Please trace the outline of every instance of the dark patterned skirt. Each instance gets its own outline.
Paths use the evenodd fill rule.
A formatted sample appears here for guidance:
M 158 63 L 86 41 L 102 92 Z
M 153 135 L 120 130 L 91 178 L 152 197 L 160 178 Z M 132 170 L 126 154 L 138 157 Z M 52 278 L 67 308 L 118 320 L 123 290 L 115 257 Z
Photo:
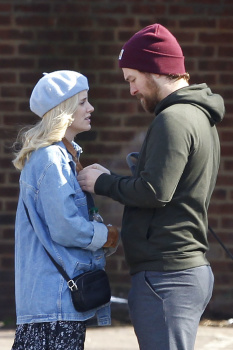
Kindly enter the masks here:
M 55 322 L 36 323 L 28 324 L 22 324 L 17 326 L 15 336 L 15 340 L 13 345 L 12 350 L 78 350 L 83 350 L 84 346 L 86 331 L 86 326 L 85 322 L 73 321 L 59 321 Z

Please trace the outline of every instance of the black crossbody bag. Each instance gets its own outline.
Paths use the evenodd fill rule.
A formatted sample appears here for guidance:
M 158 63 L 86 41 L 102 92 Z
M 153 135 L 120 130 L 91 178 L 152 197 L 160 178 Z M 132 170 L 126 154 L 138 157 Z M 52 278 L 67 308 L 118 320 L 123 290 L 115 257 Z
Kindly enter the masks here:
M 67 284 L 71 292 L 72 301 L 75 308 L 78 312 L 83 312 L 88 311 L 92 309 L 97 308 L 109 302 L 111 298 L 111 290 L 108 277 L 105 271 L 101 269 L 86 272 L 79 275 L 71 279 L 61 265 L 58 264 L 46 249 L 44 246 L 44 248 L 47 254 L 59 272 L 67 282 Z M 33 229 L 33 226 L 29 214 L 28 210 L 24 202 L 23 202 L 28 219 Z

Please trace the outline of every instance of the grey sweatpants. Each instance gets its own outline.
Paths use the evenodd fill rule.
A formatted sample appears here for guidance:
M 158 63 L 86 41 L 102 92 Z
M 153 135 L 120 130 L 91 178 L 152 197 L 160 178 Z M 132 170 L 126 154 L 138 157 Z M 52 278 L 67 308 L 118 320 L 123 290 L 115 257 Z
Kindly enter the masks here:
M 141 350 L 193 350 L 200 319 L 210 299 L 212 294 L 214 278 L 210 266 L 201 266 L 195 268 L 179 271 L 158 272 L 152 271 L 146 271 L 140 272 L 132 276 L 132 286 L 129 295 L 129 303 L 130 315 L 139 344 Z

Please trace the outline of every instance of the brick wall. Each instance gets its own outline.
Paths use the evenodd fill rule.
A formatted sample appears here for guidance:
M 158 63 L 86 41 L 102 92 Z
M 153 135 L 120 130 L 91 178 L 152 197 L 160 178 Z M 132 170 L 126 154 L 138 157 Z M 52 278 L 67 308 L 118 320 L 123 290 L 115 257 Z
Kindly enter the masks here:
M 151 23 L 160 22 L 173 32 L 180 42 L 186 57 L 186 67 L 191 76 L 191 83 L 207 82 L 214 91 L 222 94 L 226 104 L 226 117 L 218 128 L 222 146 L 222 159 L 218 181 L 212 200 L 209 213 L 210 223 L 228 247 L 233 250 L 232 232 L 233 228 L 233 108 L 232 101 L 233 89 L 233 4 L 231 0 L 166 0 L 97 0 L 53 0 L 49 1 L 31 0 L 0 0 L 0 175 L 0 320 L 14 320 L 14 223 L 18 192 L 18 174 L 12 166 L 12 145 L 20 128 L 25 124 L 34 123 L 36 119 L 29 110 L 28 101 L 32 88 L 43 72 L 47 72 L 59 69 L 71 69 L 80 71 L 88 77 L 91 89 L 89 96 L 90 101 L 95 107 L 91 131 L 80 135 L 77 140 L 85 151 L 82 161 L 84 165 L 97 161 L 119 173 L 128 173 L 125 163 L 125 157 L 128 152 L 139 149 L 152 116 L 146 114 L 130 94 L 118 65 L 118 55 L 123 44 L 134 32 Z M 209 255 L 216 278 L 214 293 L 209 309 L 212 313 L 232 316 L 229 311 L 233 309 L 233 263 L 214 239 L 210 236 L 210 250 Z M 129 286 L 129 277 L 121 245 L 118 252 L 108 260 L 107 269 L 110 275 L 114 295 L 126 297 Z M 106 220 L 120 226 L 122 211 L 122 206 L 110 200 L 97 197 L 97 202 Z

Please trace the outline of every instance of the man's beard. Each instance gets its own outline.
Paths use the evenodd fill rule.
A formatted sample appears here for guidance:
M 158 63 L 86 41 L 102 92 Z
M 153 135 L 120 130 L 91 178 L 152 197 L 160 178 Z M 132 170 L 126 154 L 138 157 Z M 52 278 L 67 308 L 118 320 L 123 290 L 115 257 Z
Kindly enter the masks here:
M 139 99 L 142 106 L 145 111 L 150 113 L 154 113 L 155 109 L 156 106 L 158 102 L 156 102 L 155 98 L 151 98 L 150 96 L 142 96 L 141 94 L 136 97 Z
M 150 113 L 154 113 L 155 109 L 157 105 L 160 101 L 159 96 L 159 89 L 156 83 L 150 74 L 147 74 L 147 78 L 146 89 L 148 92 L 147 94 L 143 95 L 139 93 L 137 96 L 138 100 L 139 99 L 142 106 L 144 110 Z

